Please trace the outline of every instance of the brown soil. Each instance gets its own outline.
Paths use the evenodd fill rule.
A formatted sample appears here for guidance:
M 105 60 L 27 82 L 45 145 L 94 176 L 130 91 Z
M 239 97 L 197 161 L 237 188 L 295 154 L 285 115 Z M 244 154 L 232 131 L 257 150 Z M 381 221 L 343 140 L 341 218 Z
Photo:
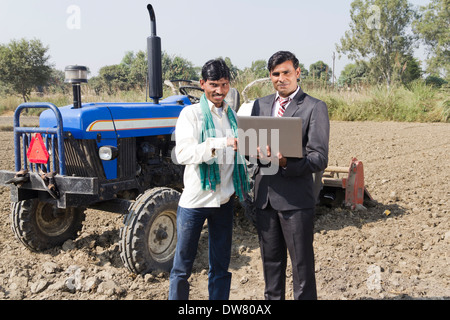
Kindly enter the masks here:
M 389 122 L 331 122 L 330 165 L 348 166 L 353 156 L 364 162 L 365 185 L 378 204 L 365 210 L 318 207 L 315 225 L 315 252 L 318 299 L 449 299 L 450 295 L 450 226 L 449 222 L 450 204 L 450 124 L 397 123 Z M 31 252 L 16 240 L 11 230 L 9 189 L 0 186 L 0 299 L 168 299 L 168 273 L 157 272 L 144 276 L 135 276 L 124 267 L 119 256 L 119 230 L 123 220 L 122 216 L 88 209 L 85 224 L 78 238 L 59 247 L 40 253 Z M 263 299 L 264 284 L 257 235 L 251 224 L 241 215 L 236 215 L 231 267 L 233 275 L 230 298 L 238 300 L 251 299 Z M 207 271 L 208 267 L 207 246 L 207 230 L 205 227 L 191 278 L 191 299 L 207 299 Z M 0 132 L 0 169 L 13 171 L 13 134 L 9 131 Z M 288 299 L 292 299 L 292 274 L 289 266 L 287 273 Z

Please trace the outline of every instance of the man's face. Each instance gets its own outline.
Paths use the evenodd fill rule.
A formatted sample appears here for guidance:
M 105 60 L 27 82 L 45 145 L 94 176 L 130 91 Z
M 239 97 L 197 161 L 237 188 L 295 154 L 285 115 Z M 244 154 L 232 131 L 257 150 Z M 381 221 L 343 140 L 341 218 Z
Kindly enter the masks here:
M 218 80 L 206 80 L 201 79 L 200 82 L 201 88 L 203 89 L 207 99 L 214 103 L 214 105 L 218 108 L 222 107 L 222 104 L 230 88 L 229 83 L 229 79 L 222 78 Z
M 300 68 L 295 69 L 293 65 L 292 61 L 285 61 L 285 62 L 275 66 L 270 73 L 270 78 L 272 82 L 275 89 L 277 90 L 281 97 L 285 98 L 294 92 L 297 88 L 297 80 L 300 76 L 301 71 Z

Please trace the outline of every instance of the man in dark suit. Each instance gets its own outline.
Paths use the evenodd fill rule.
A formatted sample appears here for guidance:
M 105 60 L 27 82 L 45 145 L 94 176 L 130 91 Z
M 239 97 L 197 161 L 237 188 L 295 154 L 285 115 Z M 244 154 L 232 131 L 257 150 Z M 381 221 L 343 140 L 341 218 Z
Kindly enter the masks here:
M 278 161 L 279 170 L 274 174 L 264 174 L 264 161 L 260 161 L 255 176 L 256 225 L 258 230 L 265 282 L 265 299 L 285 299 L 285 288 L 287 257 L 287 249 L 291 258 L 294 290 L 294 299 L 317 299 L 315 276 L 313 241 L 313 223 L 316 199 L 313 186 L 313 173 L 320 172 L 326 168 L 328 162 L 329 120 L 327 107 L 325 103 L 304 93 L 297 83 L 301 72 L 298 61 L 294 54 L 286 51 L 276 52 L 269 60 L 268 67 L 273 85 L 277 93 L 255 100 L 251 116 L 267 116 L 298 117 L 302 118 L 302 133 L 297 133 L 303 147 L 303 158 L 287 158 L 279 153 L 275 157 Z M 263 155 L 260 151 L 260 157 L 272 156 L 268 145 Z

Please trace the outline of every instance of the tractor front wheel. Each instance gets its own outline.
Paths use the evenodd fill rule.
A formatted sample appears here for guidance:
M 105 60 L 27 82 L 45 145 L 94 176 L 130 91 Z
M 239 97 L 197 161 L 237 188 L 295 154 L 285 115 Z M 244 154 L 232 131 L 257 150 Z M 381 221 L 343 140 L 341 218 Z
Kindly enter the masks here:
M 119 245 L 121 258 L 125 266 L 132 272 L 138 274 L 144 274 L 155 270 L 170 271 L 173 263 L 177 239 L 176 224 L 176 216 L 180 194 L 179 192 L 173 189 L 164 187 L 151 189 L 140 195 L 131 207 L 124 221 L 124 227 L 121 228 Z
M 53 204 L 35 199 L 31 199 L 18 202 L 11 203 L 11 227 L 16 237 L 28 248 L 33 251 L 42 251 L 62 244 L 69 239 L 75 239 L 82 228 L 82 223 L 85 217 L 84 208 L 74 208 L 58 209 Z

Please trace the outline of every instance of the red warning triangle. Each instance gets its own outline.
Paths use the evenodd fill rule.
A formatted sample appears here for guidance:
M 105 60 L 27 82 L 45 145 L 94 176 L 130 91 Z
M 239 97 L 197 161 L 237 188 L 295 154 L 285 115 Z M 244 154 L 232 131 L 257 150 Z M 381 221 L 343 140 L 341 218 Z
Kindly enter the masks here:
M 45 146 L 44 142 L 40 133 L 36 133 L 32 139 L 28 150 L 27 153 L 28 160 L 32 163 L 36 163 L 45 164 L 48 162 L 49 156 L 48 152 Z

